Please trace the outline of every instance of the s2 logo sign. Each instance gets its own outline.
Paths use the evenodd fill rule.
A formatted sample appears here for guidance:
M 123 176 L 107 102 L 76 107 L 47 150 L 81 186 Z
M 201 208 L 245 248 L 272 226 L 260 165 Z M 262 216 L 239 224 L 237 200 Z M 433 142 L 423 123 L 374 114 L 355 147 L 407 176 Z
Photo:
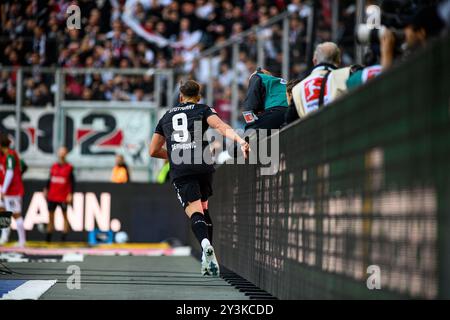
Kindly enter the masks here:
M 33 117 L 33 112 L 29 113 L 21 112 L 20 148 L 20 152 L 26 152 L 33 144 L 41 153 L 53 154 L 54 150 L 53 142 L 54 128 L 54 112 L 41 112 L 38 118 Z M 8 134 L 9 136 L 14 137 L 16 132 L 16 128 L 15 111 L 0 111 L 0 131 Z M 65 116 L 66 135 L 65 144 L 70 150 L 73 148 L 73 134 L 69 135 L 73 132 L 73 120 L 69 117 Z
M 104 129 L 99 131 L 94 130 L 81 142 L 81 154 L 86 155 L 113 155 L 116 153 L 113 151 L 93 151 L 92 146 L 99 145 L 105 146 L 105 138 L 113 134 L 116 128 L 116 119 L 111 115 L 105 114 L 93 113 L 83 118 L 81 122 L 82 122 L 83 126 L 92 126 L 94 122 L 99 120 L 103 121 Z M 120 137 L 117 139 L 113 139 L 117 143 L 122 140 Z
M 80 155 L 115 155 L 114 149 L 121 146 L 123 139 L 123 131 L 117 128 L 117 121 L 113 114 L 94 112 L 81 117 L 78 128 L 75 129 L 75 120 L 69 115 L 64 115 L 64 126 L 65 130 L 64 139 L 64 145 L 71 151 L 75 144 L 80 145 Z M 20 148 L 20 153 L 27 152 L 32 148 L 39 152 L 50 155 L 55 152 L 54 140 L 53 138 L 56 133 L 54 125 L 55 115 L 53 111 L 46 111 L 37 109 L 31 110 L 31 109 L 21 113 Z M 0 110 L 0 130 L 14 138 L 16 131 L 15 111 L 11 110 L 6 111 Z M 101 125 L 101 129 L 97 129 L 99 122 Z

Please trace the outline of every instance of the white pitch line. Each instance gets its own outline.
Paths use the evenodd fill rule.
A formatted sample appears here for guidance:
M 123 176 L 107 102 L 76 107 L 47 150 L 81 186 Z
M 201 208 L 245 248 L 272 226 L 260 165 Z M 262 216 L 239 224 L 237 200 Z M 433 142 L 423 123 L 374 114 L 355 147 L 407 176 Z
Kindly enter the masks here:
M 24 258 L 22 258 L 22 254 L 16 253 L 0 253 L 0 260 L 3 260 L 9 263 L 28 262 L 29 260 L 30 259 Z
M 20 286 L 4 295 L 0 299 L 1 300 L 25 300 L 23 299 L 32 300 L 36 300 L 43 294 L 48 290 L 55 284 L 56 284 L 57 280 L 29 280 Z
M 191 254 L 191 247 L 189 246 L 185 246 L 181 247 L 176 247 L 173 249 L 172 256 L 190 256 Z
M 67 253 L 63 255 L 61 262 L 83 262 L 84 258 L 84 255 L 79 253 Z

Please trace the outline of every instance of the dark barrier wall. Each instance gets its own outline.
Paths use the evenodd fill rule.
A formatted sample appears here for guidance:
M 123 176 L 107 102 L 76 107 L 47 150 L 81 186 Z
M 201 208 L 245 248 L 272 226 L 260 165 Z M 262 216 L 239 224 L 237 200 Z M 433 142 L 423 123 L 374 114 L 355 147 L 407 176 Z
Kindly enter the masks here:
M 447 39 L 433 45 L 407 63 L 394 69 L 336 103 L 285 130 L 280 133 L 280 171 L 274 176 L 261 176 L 259 167 L 248 165 L 224 165 L 217 170 L 210 207 L 215 225 L 215 246 L 221 263 L 281 299 L 319 298 L 323 299 L 346 298 L 450 298 L 450 240 L 450 121 L 449 117 L 450 97 L 450 41 Z M 376 289 L 379 280 L 382 289 Z
M 187 220 L 180 205 L 177 201 L 175 193 L 170 185 L 148 184 L 131 183 L 127 184 L 97 183 L 78 182 L 76 186 L 76 192 L 73 205 L 69 213 L 73 227 L 78 229 L 69 236 L 68 240 L 87 240 L 87 231 L 94 226 L 99 227 L 104 226 L 106 230 L 120 224 L 120 230 L 128 233 L 129 240 L 133 242 L 158 242 L 172 238 L 178 239 L 182 242 L 186 243 Z M 26 194 L 24 198 L 25 225 L 33 228 L 27 232 L 27 239 L 32 240 L 44 240 L 44 235 L 38 231 L 38 223 L 46 222 L 47 212 L 46 203 L 41 192 L 45 183 L 41 181 L 25 181 Z M 17 233 L 13 232 L 13 238 Z

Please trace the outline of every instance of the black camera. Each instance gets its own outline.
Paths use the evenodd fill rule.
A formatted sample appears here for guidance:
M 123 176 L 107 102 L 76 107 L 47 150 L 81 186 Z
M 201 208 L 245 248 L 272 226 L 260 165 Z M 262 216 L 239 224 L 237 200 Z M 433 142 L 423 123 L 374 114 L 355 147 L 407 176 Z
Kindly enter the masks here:
M 402 30 L 398 29 L 389 28 L 383 25 L 379 27 L 370 27 L 365 24 L 361 24 L 357 26 L 356 33 L 356 38 L 358 43 L 363 45 L 367 45 L 376 44 L 380 42 L 383 36 L 387 29 L 390 29 L 394 34 L 395 40 L 396 38 L 396 43 L 401 43 L 404 39 L 404 34 Z
M 356 38 L 358 43 L 366 45 L 377 43 L 379 43 L 385 31 L 389 29 L 393 32 L 396 39 L 396 43 L 399 44 L 403 42 L 404 38 L 403 28 L 408 25 L 419 11 L 425 7 L 433 4 L 433 2 L 438 2 L 438 0 L 424 1 L 426 0 L 385 0 L 381 2 L 380 11 L 380 24 L 377 26 L 366 24 L 361 24 L 356 27 Z

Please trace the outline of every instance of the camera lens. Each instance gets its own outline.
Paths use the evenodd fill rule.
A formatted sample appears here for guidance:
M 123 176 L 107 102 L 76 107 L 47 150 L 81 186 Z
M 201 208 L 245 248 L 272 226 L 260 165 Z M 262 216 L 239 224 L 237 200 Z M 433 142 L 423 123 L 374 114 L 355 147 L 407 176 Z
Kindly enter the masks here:
M 363 45 L 367 45 L 377 43 L 379 43 L 386 29 L 385 25 L 378 28 L 371 28 L 369 27 L 365 24 L 361 24 L 357 27 L 356 34 L 356 38 L 358 43 Z

